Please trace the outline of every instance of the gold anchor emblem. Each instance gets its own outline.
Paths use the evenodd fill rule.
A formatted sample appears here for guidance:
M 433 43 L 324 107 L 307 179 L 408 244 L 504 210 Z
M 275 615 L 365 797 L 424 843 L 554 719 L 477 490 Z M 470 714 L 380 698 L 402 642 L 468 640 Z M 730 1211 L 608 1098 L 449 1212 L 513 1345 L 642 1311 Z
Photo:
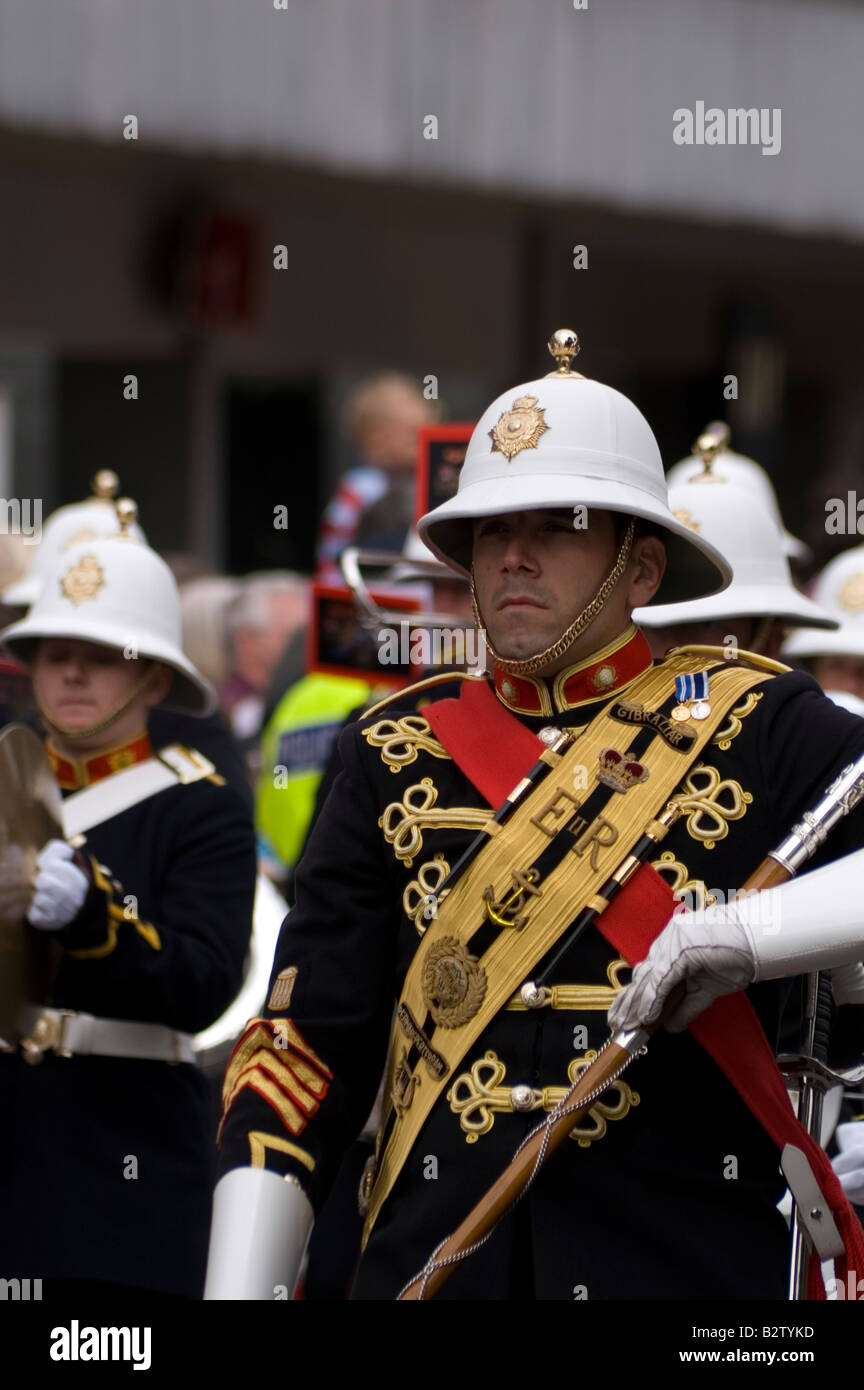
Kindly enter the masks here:
M 542 890 L 535 886 L 539 880 L 539 871 L 534 867 L 525 872 L 518 870 L 511 871 L 512 886 L 509 892 L 499 901 L 495 898 L 493 885 L 489 885 L 484 889 L 482 897 L 486 907 L 487 918 L 500 927 L 521 930 L 529 920 L 530 912 L 520 912 L 529 896 L 536 898 L 542 896 Z

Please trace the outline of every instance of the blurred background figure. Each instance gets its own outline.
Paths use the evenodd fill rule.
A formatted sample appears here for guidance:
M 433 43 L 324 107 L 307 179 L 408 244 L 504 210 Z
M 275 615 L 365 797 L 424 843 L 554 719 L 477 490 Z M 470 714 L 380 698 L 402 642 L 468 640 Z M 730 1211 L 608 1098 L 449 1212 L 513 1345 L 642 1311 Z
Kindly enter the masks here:
M 25 668 L 0 643 L 0 728 L 10 722 L 34 723 L 32 695 L 29 676 Z M 0 627 L 11 622 L 17 610 L 2 601 L 2 592 L 25 576 L 34 555 L 33 547 L 24 545 L 23 537 L 11 534 L 0 534 Z
M 38 597 L 47 578 L 53 575 L 64 553 L 79 542 L 117 534 L 120 528 L 115 504 L 120 485 L 118 475 L 111 469 L 100 469 L 91 480 L 92 496 L 82 501 L 68 504 L 57 509 L 46 519 L 37 547 L 27 546 L 32 555 L 32 562 L 20 578 L 4 585 L 2 595 L 4 605 L 10 607 L 29 607 Z M 129 525 L 129 533 L 136 541 L 147 542 L 140 525 L 135 521 Z
M 360 717 L 391 688 L 359 668 L 355 676 L 314 669 L 314 653 L 308 653 L 313 667 L 286 688 L 263 729 L 260 752 L 260 769 L 256 789 L 256 823 L 262 868 L 291 899 L 294 869 L 312 824 L 336 777 L 340 766 L 336 746 L 339 733 L 349 720 Z M 393 554 L 393 564 L 376 583 L 364 575 L 363 551 L 347 546 L 338 576 L 353 592 L 358 631 L 371 632 L 374 638 L 394 617 L 386 612 L 386 599 L 376 603 L 367 585 L 399 592 L 400 587 L 422 593 L 439 626 L 472 625 L 469 583 L 435 558 L 411 526 L 400 554 Z M 422 612 L 411 615 L 411 633 L 425 627 L 428 617 Z M 405 675 L 405 684 L 433 673 L 431 668 Z M 347 563 L 356 554 L 357 564 Z
M 229 655 L 228 675 L 219 688 L 219 700 L 230 721 L 233 733 L 247 748 L 254 745 L 260 732 L 266 696 L 278 664 L 293 638 L 301 633 L 307 620 L 308 585 L 301 576 L 286 572 L 248 575 L 226 614 Z M 302 656 L 298 650 L 295 680 L 302 672 Z
M 807 668 L 829 696 L 845 694 L 854 698 L 856 702 L 864 701 L 864 546 L 857 546 L 836 557 L 821 572 L 812 586 L 813 598 L 839 623 L 835 631 L 804 631 L 791 634 L 782 649 L 782 660 Z M 864 713 L 864 706 L 854 712 Z
M 382 372 L 363 382 L 349 395 L 344 412 L 345 428 L 356 462 L 343 477 L 321 518 L 315 560 L 319 579 L 341 583 L 338 561 L 341 551 L 351 543 L 371 548 L 397 550 L 413 518 L 415 470 L 419 429 L 434 422 L 435 412 L 412 378 L 395 372 Z
M 784 523 L 776 490 L 767 471 L 755 460 L 732 450 L 729 446 L 731 438 L 730 427 L 723 421 L 712 421 L 706 427 L 699 440 L 711 440 L 709 452 L 695 444 L 693 454 L 675 463 L 667 472 L 666 477 L 669 488 L 677 487 L 709 472 L 725 479 L 728 483 L 738 484 L 757 496 L 781 532 L 784 553 L 790 561 L 803 565 L 812 559 L 812 551 L 807 544 L 789 532 Z
M 25 576 L 34 557 L 34 550 L 32 546 L 25 545 L 23 537 L 19 535 L 9 533 L 0 535 L 0 600 L 5 608 L 6 601 L 3 595 Z
M 227 617 L 230 607 L 239 599 L 242 589 L 241 580 L 223 575 L 208 575 L 180 583 L 180 600 L 184 650 L 195 665 L 217 689 L 228 680 L 231 662 L 227 626 Z
M 645 632 L 654 656 L 659 658 L 671 647 L 698 643 L 722 647 L 733 657 L 735 650 L 746 650 L 777 660 L 787 628 L 834 628 L 837 620 L 794 586 L 788 558 L 789 545 L 774 493 L 758 464 L 747 459 L 748 468 L 735 464 L 737 457 L 728 450 L 729 428 L 709 425 L 696 441 L 693 456 L 669 471 L 669 505 L 676 518 L 713 545 L 730 561 L 733 575 L 730 585 L 722 591 L 694 601 L 656 605 L 634 611 L 633 619 Z

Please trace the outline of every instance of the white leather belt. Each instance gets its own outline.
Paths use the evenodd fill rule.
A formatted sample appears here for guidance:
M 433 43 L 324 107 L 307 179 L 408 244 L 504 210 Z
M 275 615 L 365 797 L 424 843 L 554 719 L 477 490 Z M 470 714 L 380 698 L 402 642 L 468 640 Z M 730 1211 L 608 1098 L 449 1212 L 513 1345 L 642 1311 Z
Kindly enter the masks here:
M 193 1036 L 157 1024 L 109 1019 L 67 1010 L 25 1005 L 21 1013 L 21 1049 L 25 1060 L 36 1063 L 48 1050 L 64 1057 L 94 1055 L 121 1058 L 163 1061 L 169 1063 L 196 1063 Z

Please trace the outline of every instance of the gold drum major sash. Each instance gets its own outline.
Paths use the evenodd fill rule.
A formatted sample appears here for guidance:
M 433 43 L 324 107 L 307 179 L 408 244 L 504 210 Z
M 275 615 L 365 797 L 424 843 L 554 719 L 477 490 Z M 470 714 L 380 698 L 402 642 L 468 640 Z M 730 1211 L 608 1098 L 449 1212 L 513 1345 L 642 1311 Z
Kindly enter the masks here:
M 641 675 L 626 691 L 626 701 L 612 700 L 563 753 L 545 752 L 551 771 L 503 824 L 486 823 L 490 838 L 442 901 L 408 968 L 391 1035 L 385 1089 L 389 1109 L 382 1123 L 376 1166 L 367 1174 L 364 1243 L 443 1087 L 484 1029 L 585 907 L 605 908 L 600 889 L 651 825 L 729 711 L 766 673 L 730 665 L 711 668 L 711 713 L 696 724 L 674 724 L 669 719 L 675 675 L 694 670 L 698 660 L 685 650 Z

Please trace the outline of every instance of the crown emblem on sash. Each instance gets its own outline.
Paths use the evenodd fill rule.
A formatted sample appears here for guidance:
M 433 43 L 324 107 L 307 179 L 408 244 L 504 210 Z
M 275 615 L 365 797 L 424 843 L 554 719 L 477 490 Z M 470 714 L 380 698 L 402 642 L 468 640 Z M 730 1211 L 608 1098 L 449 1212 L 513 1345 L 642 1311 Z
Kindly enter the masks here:
M 528 395 L 515 399 L 511 409 L 503 413 L 489 434 L 493 444 L 493 450 L 503 453 L 508 461 L 523 450 L 537 447 L 540 438 L 549 428 L 544 419 L 544 408 L 538 406 L 538 397 Z
M 649 770 L 639 762 L 625 759 L 624 755 L 614 748 L 606 748 L 599 755 L 600 770 L 597 775 L 598 781 L 615 791 L 623 793 L 649 777 Z

